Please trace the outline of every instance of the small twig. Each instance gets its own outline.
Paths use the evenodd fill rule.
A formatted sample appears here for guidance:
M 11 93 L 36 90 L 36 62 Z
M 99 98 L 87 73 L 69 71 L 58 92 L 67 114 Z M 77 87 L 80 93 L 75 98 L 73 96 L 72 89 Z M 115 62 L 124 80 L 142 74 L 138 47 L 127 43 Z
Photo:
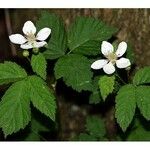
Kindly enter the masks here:
M 12 31 L 10 19 L 9 10 L 8 9 L 4 9 L 5 19 L 6 28 L 8 36 L 12 34 Z M 17 54 L 15 46 L 11 43 L 10 44 L 12 56 L 16 56 Z

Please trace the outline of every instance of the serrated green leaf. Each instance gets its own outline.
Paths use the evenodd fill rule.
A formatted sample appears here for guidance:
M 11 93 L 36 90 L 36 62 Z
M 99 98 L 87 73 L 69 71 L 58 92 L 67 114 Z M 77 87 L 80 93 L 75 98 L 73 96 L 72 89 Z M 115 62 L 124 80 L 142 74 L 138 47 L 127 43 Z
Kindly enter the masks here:
M 148 66 L 146 67 L 145 67 L 137 71 L 133 79 L 133 83 L 136 85 L 145 84 L 150 83 L 150 67 Z
M 91 136 L 98 138 L 103 138 L 106 133 L 105 125 L 103 121 L 99 118 L 95 116 L 91 116 L 93 117 L 88 117 L 86 121 L 86 129 L 89 133 Z
M 29 122 L 31 118 L 30 105 L 28 89 L 27 84 L 25 80 L 21 80 L 23 81 L 19 81 L 13 84 L 10 87 L 6 92 L 2 98 L 2 100 L 0 103 L 0 127 L 2 127 L 2 129 L 5 135 L 5 137 L 10 134 L 15 133 L 21 129 L 24 129 L 25 127 Z
M 126 131 L 127 128 L 131 122 L 135 113 L 136 103 L 136 98 L 135 94 L 136 90 L 134 86 L 130 84 L 123 86 L 119 91 L 116 97 L 116 104 L 115 108 L 116 108 L 115 116 L 117 120 L 118 124 L 119 124 L 123 131 Z
M 64 25 L 62 21 L 62 19 L 61 19 L 57 16 L 55 14 L 51 14 L 47 12 L 43 12 L 41 15 L 40 19 L 38 20 L 36 24 L 38 29 L 39 29 L 39 30 L 43 28 L 48 27 L 51 29 L 51 36 L 48 42 L 48 46 L 47 50 L 43 53 L 47 60 L 48 59 L 54 59 L 59 58 L 59 57 L 64 55 L 66 51 L 67 47 L 67 38 L 65 29 Z
M 39 55 L 34 55 L 33 53 L 31 60 L 31 65 L 33 70 L 36 74 L 40 76 L 45 80 L 46 78 L 46 71 L 47 63 L 45 59 L 45 58 L 42 53 L 37 54 Z
M 109 94 L 113 92 L 115 83 L 115 76 L 109 76 L 103 75 L 105 76 L 100 77 L 99 82 L 98 82 L 101 95 L 104 101 L 105 101 L 105 100 Z
M 89 98 L 89 103 L 92 104 L 97 104 L 101 102 L 102 101 L 102 97 L 101 99 L 99 88 L 98 83 L 100 77 L 98 76 L 99 77 L 95 77 L 92 84 L 93 84 L 93 90 Z
M 104 40 L 108 40 L 113 34 L 117 32 L 118 31 L 114 28 L 110 27 L 106 25 L 101 21 L 97 19 L 84 17 L 78 17 L 72 25 L 69 30 L 68 35 L 68 45 L 70 49 L 71 52 L 86 55 L 95 55 L 99 54 L 100 50 L 100 42 Z
M 4 63 L 0 63 L 0 85 L 5 84 L 11 83 L 22 79 L 26 77 L 27 75 L 27 74 L 24 69 L 20 67 L 20 66 L 13 62 L 5 61 Z
M 43 113 L 47 116 L 53 120 L 55 120 L 56 106 L 55 98 L 52 92 L 48 87 L 44 81 L 40 78 L 36 76 L 32 76 L 28 77 L 28 82 L 30 90 L 30 98 L 33 104 L 39 111 Z
M 140 110 L 140 111 L 144 117 L 148 120 L 150 120 L 150 87 L 146 86 L 138 86 L 136 89 L 136 93 L 137 105 Z
M 75 90 L 80 92 L 80 91 L 84 90 L 88 90 L 92 91 L 92 79 L 93 73 L 91 71 L 90 66 L 90 62 L 86 57 L 79 55 L 73 54 L 69 54 L 71 55 L 67 55 L 61 58 L 57 61 L 54 70 L 55 68 L 55 75 L 56 79 L 58 79 L 63 78 L 63 79 L 66 84 L 66 85 L 70 86 Z

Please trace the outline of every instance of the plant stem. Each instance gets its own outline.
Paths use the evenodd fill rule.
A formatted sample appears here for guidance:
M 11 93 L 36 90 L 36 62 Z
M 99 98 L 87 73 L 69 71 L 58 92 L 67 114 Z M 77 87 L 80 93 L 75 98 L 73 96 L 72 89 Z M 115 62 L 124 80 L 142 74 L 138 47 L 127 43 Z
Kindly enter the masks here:
M 128 84 L 117 74 L 116 73 L 116 77 L 118 77 L 118 79 L 124 84 Z
M 29 63 L 31 63 L 31 59 L 30 61 L 29 57 L 26 57 Z

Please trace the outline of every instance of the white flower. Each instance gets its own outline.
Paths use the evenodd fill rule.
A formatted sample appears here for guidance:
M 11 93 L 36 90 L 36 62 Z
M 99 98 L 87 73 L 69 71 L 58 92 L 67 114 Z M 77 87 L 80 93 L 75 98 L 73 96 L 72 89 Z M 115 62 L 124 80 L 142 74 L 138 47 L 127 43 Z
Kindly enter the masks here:
M 115 65 L 119 68 L 126 68 L 131 65 L 131 63 L 129 59 L 122 57 L 123 58 L 119 58 L 126 52 L 127 48 L 127 43 L 125 42 L 121 42 L 118 46 L 117 50 L 115 52 L 114 49 L 113 45 L 106 41 L 103 41 L 101 46 L 101 50 L 102 54 L 108 59 L 101 59 L 94 62 L 91 66 L 91 68 L 95 69 L 99 69 L 103 68 L 104 72 L 107 74 L 111 74 L 115 72 L 115 68 L 114 65 L 117 64 Z
M 34 25 L 31 21 L 26 21 L 28 22 L 25 22 L 22 30 L 25 35 L 25 36 L 20 35 L 22 34 L 13 34 L 9 36 L 9 38 L 12 43 L 18 44 L 22 45 L 20 46 L 22 49 L 26 49 L 37 48 L 42 47 L 46 44 L 48 44 L 45 41 L 49 36 L 51 32 L 51 29 L 46 27 L 40 30 L 37 34 L 38 35 L 35 35 L 36 31 L 36 27 Z

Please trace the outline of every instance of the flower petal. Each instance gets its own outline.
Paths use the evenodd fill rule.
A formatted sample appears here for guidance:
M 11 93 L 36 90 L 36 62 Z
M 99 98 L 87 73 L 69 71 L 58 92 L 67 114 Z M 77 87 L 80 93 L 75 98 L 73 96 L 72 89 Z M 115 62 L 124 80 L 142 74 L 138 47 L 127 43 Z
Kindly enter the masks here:
M 25 43 L 27 44 L 22 44 L 20 47 L 23 49 L 29 49 L 33 48 L 33 47 L 31 43 Z
M 120 58 L 120 59 L 116 61 L 116 66 L 119 68 L 125 68 L 131 65 L 131 63 L 129 59 L 125 58 Z
M 116 50 L 116 54 L 119 58 L 120 57 L 126 52 L 127 48 L 127 43 L 126 42 L 122 42 L 118 45 L 118 49 Z
M 101 51 L 103 55 L 107 56 L 108 54 L 113 52 L 114 50 L 113 45 L 106 41 L 103 41 L 101 47 Z
M 104 66 L 103 69 L 106 74 L 111 74 L 115 72 L 115 68 L 113 64 L 110 62 Z
M 104 67 L 108 62 L 108 60 L 106 59 L 100 59 L 102 60 L 98 60 L 93 63 L 92 62 L 91 68 L 94 69 L 100 69 Z
M 13 34 L 9 36 L 10 41 L 15 44 L 23 44 L 28 40 L 20 34 Z
M 36 28 L 32 22 L 31 21 L 27 21 L 27 23 L 26 21 L 23 27 L 23 33 L 26 35 L 30 33 L 35 34 L 36 32 Z
M 48 43 L 44 41 L 40 41 L 42 42 L 35 42 L 33 46 L 33 47 L 38 48 L 42 47 Z
M 44 28 L 42 29 L 38 32 L 38 33 L 36 37 L 37 40 L 42 41 L 46 40 L 49 36 L 51 32 L 51 29 L 49 28 Z

